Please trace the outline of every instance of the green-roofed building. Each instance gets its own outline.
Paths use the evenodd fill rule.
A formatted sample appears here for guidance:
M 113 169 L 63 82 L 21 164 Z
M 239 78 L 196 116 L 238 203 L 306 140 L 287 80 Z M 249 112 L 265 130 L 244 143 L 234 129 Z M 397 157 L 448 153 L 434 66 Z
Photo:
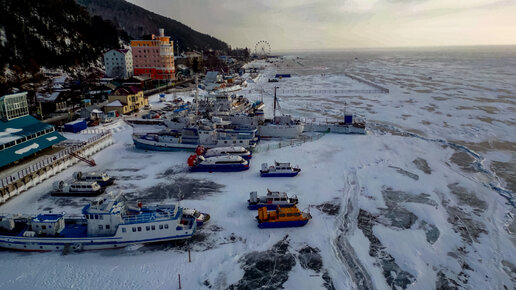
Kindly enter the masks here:
M 0 168 L 32 155 L 65 140 L 63 136 L 58 133 L 52 125 L 41 122 L 28 114 L 27 93 L 25 92 L 0 97 Z

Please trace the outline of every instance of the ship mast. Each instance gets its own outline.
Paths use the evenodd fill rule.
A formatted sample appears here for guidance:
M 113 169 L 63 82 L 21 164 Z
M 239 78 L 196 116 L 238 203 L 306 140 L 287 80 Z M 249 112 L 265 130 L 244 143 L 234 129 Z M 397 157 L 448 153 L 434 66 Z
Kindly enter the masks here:
M 273 121 L 275 120 L 276 112 L 277 100 L 276 91 L 278 87 L 276 85 L 274 88 L 274 96 L 273 111 Z
M 197 74 L 195 78 L 196 90 L 195 98 L 196 106 L 196 119 L 198 118 L 199 110 L 199 97 L 198 99 L 199 93 L 198 78 Z

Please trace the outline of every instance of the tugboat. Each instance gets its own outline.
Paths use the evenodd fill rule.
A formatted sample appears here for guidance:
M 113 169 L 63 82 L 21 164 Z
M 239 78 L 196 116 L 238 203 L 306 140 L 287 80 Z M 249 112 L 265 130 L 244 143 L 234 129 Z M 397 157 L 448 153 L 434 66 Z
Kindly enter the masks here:
M 248 170 L 249 168 L 249 161 L 246 160 L 239 156 L 223 156 L 209 157 L 207 158 L 193 154 L 188 159 L 188 166 L 190 167 L 190 171 L 197 172 L 234 172 Z
M 293 196 L 289 198 L 285 192 L 275 192 L 268 190 L 268 191 L 266 196 L 262 196 L 258 197 L 256 191 L 250 192 L 250 198 L 248 201 L 248 210 L 258 210 L 259 208 L 266 207 L 268 211 L 276 209 L 278 205 L 282 207 L 291 207 L 295 206 L 298 202 L 297 196 Z
M 101 187 L 106 187 L 113 184 L 114 183 L 114 179 L 113 178 L 108 176 L 107 173 L 103 172 L 79 172 L 81 171 L 73 173 L 73 177 L 78 181 L 83 181 L 87 182 L 90 181 L 94 181 L 98 183 Z
M 206 213 L 202 213 L 195 209 L 185 208 L 183 208 L 183 215 L 188 217 L 192 217 L 195 218 L 197 225 L 197 227 L 199 227 L 203 225 L 205 223 L 209 221 L 210 217 L 210 215 Z
M 274 166 L 269 167 L 267 163 L 262 163 L 260 174 L 261 177 L 292 177 L 298 175 L 298 173 L 302 170 L 298 167 L 292 167 L 290 163 L 284 163 L 276 162 L 275 160 Z
M 272 211 L 267 211 L 267 207 L 263 207 L 259 208 L 257 217 L 258 223 L 258 228 L 271 228 L 294 227 L 298 227 L 306 225 L 311 218 L 312 218 L 309 212 L 301 212 L 296 206 L 290 207 L 284 207 L 277 206 L 277 209 Z
M 198 146 L 196 150 L 196 154 L 198 155 L 202 155 L 207 158 L 211 157 L 220 156 L 230 155 L 231 156 L 239 156 L 243 158 L 244 159 L 248 160 L 252 158 L 252 153 L 248 150 L 243 147 L 238 146 L 226 147 L 219 147 L 208 149 L 207 149 L 202 146 Z
M 72 196 L 87 197 L 96 196 L 101 194 L 106 190 L 97 183 L 98 182 L 92 181 L 76 181 L 69 183 L 62 181 L 58 181 L 53 184 L 53 190 L 51 193 L 52 196 Z
M 8 215 L 0 216 L 0 247 L 9 249 L 27 251 L 75 251 L 120 248 L 135 244 L 162 242 L 189 238 L 196 232 L 196 225 L 195 218 L 184 215 L 182 208 L 174 204 L 143 207 L 139 202 L 138 207 L 130 208 L 126 199 L 121 194 L 113 197 L 99 198 L 84 207 L 82 211 L 83 217 L 74 217 L 61 214 L 40 214 L 36 216 L 22 215 Z

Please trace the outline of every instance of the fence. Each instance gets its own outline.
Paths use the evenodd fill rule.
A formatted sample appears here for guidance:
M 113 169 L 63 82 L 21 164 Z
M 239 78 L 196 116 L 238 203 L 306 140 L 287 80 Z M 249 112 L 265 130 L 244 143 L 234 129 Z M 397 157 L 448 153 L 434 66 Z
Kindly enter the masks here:
M 0 189 L 3 195 L 4 191 L 9 189 L 10 185 L 16 185 L 17 181 L 24 180 L 26 176 L 31 176 L 43 170 L 46 171 L 47 168 L 63 161 L 63 160 L 73 158 L 69 154 L 85 150 L 94 145 L 99 143 L 104 140 L 108 139 L 111 140 L 112 134 L 108 132 L 104 132 L 100 134 L 92 137 L 87 140 L 76 143 L 61 143 L 68 147 L 55 154 L 30 165 L 27 167 L 7 176 L 2 177 L 0 180 Z
M 359 82 L 364 83 L 375 88 L 381 93 L 389 93 L 389 89 L 386 88 L 376 84 L 368 80 L 352 75 L 348 73 L 345 73 L 346 76 L 350 78 Z
M 263 143 L 256 147 L 253 151 L 256 153 L 262 152 L 266 152 L 271 150 L 278 149 L 286 147 L 291 147 L 298 146 L 305 143 L 315 141 L 319 139 L 326 134 L 322 133 L 315 133 L 317 134 L 307 135 L 302 135 L 298 138 L 296 139 L 284 140 L 280 140 L 279 142 L 271 144 L 269 143 L 267 144 L 263 144 Z

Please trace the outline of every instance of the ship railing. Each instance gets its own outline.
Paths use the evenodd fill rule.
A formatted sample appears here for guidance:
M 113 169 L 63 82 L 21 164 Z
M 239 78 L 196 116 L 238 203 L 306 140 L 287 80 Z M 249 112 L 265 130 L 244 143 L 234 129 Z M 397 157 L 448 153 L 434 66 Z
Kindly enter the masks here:
M 176 216 L 172 213 L 168 212 L 165 212 L 161 213 L 139 213 L 141 214 L 123 216 L 123 219 L 126 224 L 142 223 L 161 220 L 173 219 Z

